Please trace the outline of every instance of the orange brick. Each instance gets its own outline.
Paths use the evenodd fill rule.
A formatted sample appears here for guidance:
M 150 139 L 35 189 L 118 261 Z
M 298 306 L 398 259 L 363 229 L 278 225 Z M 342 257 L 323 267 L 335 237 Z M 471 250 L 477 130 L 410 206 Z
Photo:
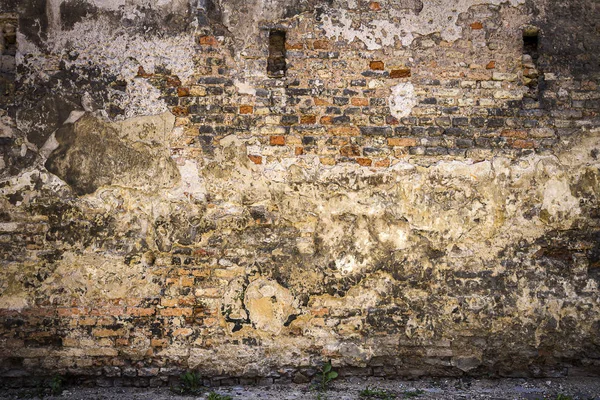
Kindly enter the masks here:
M 253 114 L 254 110 L 254 107 L 249 105 L 243 105 L 239 107 L 239 113 L 242 114 Z
M 416 146 L 416 139 L 412 138 L 388 138 L 388 145 L 391 146 L 396 146 L 405 147 Z
M 340 149 L 340 154 L 345 157 L 355 157 L 360 155 L 360 149 L 359 147 L 355 145 L 350 145 L 352 146 L 345 146 Z
M 168 343 L 166 339 L 151 339 L 151 346 L 154 347 L 166 347 Z
M 176 307 L 180 304 L 179 303 L 178 299 L 161 298 L 161 306 L 166 307 Z
M 490 61 L 486 66 L 486 69 L 493 69 L 495 68 L 495 64 L 496 64 L 494 60 Z
M 181 285 L 184 287 L 189 287 L 194 286 L 194 283 L 195 281 L 193 277 L 182 277 L 181 281 Z
M 390 166 L 390 160 L 388 159 L 382 159 L 384 160 L 380 160 L 376 161 L 375 166 L 375 167 L 386 168 Z
M 286 43 L 285 46 L 286 50 L 300 50 L 304 48 L 304 45 L 300 42 L 296 43 Z
M 281 135 L 277 135 L 275 136 L 271 136 L 270 139 L 270 145 L 275 146 L 281 146 L 285 145 L 285 137 Z
M 214 36 L 210 36 L 208 35 L 206 36 L 201 36 L 199 39 L 200 46 L 201 45 L 212 46 L 216 46 L 219 44 L 217 40 Z
M 161 310 L 160 314 L 163 316 L 184 316 L 188 317 L 193 315 L 192 314 L 193 310 L 190 308 L 166 308 Z
M 483 26 L 481 22 L 478 21 L 473 23 L 469 26 L 474 30 L 478 30 L 483 29 Z
M 295 154 L 296 156 L 303 155 L 304 151 L 304 148 L 302 147 L 296 147 L 295 150 Z
M 151 316 L 155 314 L 155 309 L 149 308 L 139 308 L 133 307 L 135 308 L 129 308 L 128 310 L 128 314 L 132 316 L 141 316 L 139 317 L 146 316 Z
M 351 104 L 354 106 L 369 106 L 369 99 L 367 98 L 362 98 L 354 97 L 356 98 L 351 98 Z
M 372 164 L 372 160 L 368 158 L 357 158 L 356 160 L 359 165 L 364 166 L 371 166 Z
M 514 140 L 511 144 L 513 148 L 526 149 L 533 149 L 535 146 L 533 141 L 532 140 L 528 140 L 516 139 L 518 140 Z
M 322 124 L 329 125 L 327 124 L 332 124 L 332 119 L 334 119 L 330 116 L 323 116 L 322 118 L 321 116 L 320 123 Z
M 178 328 L 173 331 L 173 336 L 183 336 L 185 337 L 191 335 L 193 332 L 193 330 L 189 328 Z
M 187 107 L 176 106 L 172 108 L 172 113 L 176 116 L 180 116 L 178 117 L 190 115 Z
M 178 96 L 180 97 L 184 97 L 189 96 L 190 93 L 189 88 L 183 87 L 179 87 L 177 88 Z
M 373 11 L 379 11 L 381 10 L 381 6 L 379 2 L 370 2 L 369 7 L 370 10 Z
M 313 43 L 313 48 L 317 50 L 326 50 L 330 48 L 330 42 L 327 40 L 315 40 Z
M 96 328 L 98 329 L 93 329 L 92 334 L 95 337 L 108 337 L 119 336 L 123 335 L 124 331 L 120 329 L 116 330 L 108 329 Z
M 369 65 L 370 69 L 373 70 L 384 70 L 384 63 L 381 61 L 371 61 Z
M 343 136 L 358 136 L 360 133 L 360 129 L 354 126 L 332 126 L 327 129 L 328 133 L 332 135 Z
M 519 139 L 523 139 L 527 138 L 527 133 L 526 131 L 518 130 L 503 130 L 501 136 L 514 138 Z
M 316 116 L 314 115 L 302 115 L 300 118 L 300 123 L 303 124 L 315 124 L 316 122 Z
M 313 97 L 314 104 L 317 106 L 327 106 L 331 105 L 331 102 L 325 99 L 315 97 L 314 99 Z
M 397 79 L 397 78 L 401 78 L 410 77 L 411 75 L 411 69 L 409 68 L 400 68 L 402 69 L 397 69 L 390 71 L 390 78 Z
M 129 346 L 130 344 L 128 339 L 126 338 L 117 338 L 116 341 L 116 345 L 119 346 Z
M 256 164 L 262 164 L 262 156 L 254 155 L 248 155 L 248 158 L 253 162 Z

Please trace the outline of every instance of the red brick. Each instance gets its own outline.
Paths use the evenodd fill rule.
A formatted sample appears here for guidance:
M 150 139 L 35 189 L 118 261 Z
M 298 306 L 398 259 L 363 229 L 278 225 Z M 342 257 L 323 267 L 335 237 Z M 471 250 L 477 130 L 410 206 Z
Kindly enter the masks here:
M 494 60 L 490 61 L 486 66 L 486 69 L 493 69 L 495 68 L 495 64 L 496 64 Z
M 285 137 L 281 135 L 277 135 L 275 136 L 271 136 L 270 139 L 270 145 L 275 146 L 281 146 L 285 145 Z
M 412 138 L 388 138 L 388 145 L 391 146 L 396 146 L 405 147 L 416 146 L 416 139 Z
M 379 2 L 375 2 L 371 1 L 369 5 L 369 9 L 372 11 L 379 11 L 381 10 L 381 6 Z
M 481 22 L 478 21 L 473 23 L 469 26 L 474 30 L 478 30 L 483 29 L 483 26 Z
M 239 107 L 239 113 L 242 114 L 253 114 L 254 110 L 254 107 L 250 105 L 243 105 Z
M 359 165 L 364 166 L 371 166 L 372 164 L 372 160 L 368 158 L 357 158 L 356 160 Z
M 501 134 L 501 136 L 514 138 L 519 139 L 526 139 L 527 137 L 527 133 L 526 131 L 518 130 L 503 130 Z
M 296 147 L 295 150 L 295 154 L 296 156 L 303 155 L 304 151 L 304 148 L 302 147 Z
M 410 77 L 411 75 L 411 69 L 409 68 L 402 68 L 400 69 L 391 70 L 390 73 L 390 78 L 397 79 L 397 78 L 401 78 Z
M 369 66 L 371 70 L 384 70 L 384 65 L 383 61 L 371 61 L 369 64 Z
M 219 44 L 217 40 L 214 36 L 210 36 L 206 35 L 208 36 L 201 36 L 199 39 L 200 46 L 201 45 L 212 46 L 216 46 Z
M 248 155 L 248 158 L 253 162 L 256 164 L 262 164 L 262 156 L 256 155 Z

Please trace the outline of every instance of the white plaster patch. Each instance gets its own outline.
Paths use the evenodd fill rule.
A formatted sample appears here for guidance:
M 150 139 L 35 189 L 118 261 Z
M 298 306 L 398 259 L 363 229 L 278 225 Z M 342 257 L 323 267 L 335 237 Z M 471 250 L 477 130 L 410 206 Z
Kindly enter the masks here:
M 400 40 L 403 46 L 409 46 L 414 39 L 415 35 L 428 35 L 435 32 L 439 32 L 444 40 L 452 42 L 460 38 L 462 32 L 456 23 L 460 14 L 466 12 L 471 6 L 479 4 L 490 4 L 499 5 L 507 0 L 459 0 L 450 2 L 443 0 L 430 0 L 423 3 L 423 9 L 417 15 L 410 11 L 398 16 L 399 23 L 390 23 L 388 19 L 374 20 L 366 25 L 362 23 L 357 28 L 350 13 L 342 9 L 330 10 L 330 14 L 323 17 L 321 26 L 325 31 L 326 36 L 333 39 L 341 39 L 351 42 L 358 40 L 362 41 L 369 50 L 374 50 L 393 45 L 396 40 Z M 523 4 L 526 0 L 509 0 L 512 6 Z
M 179 170 L 181 177 L 181 184 L 170 192 L 170 196 L 182 198 L 188 195 L 200 201 L 205 201 L 207 192 L 206 187 L 203 181 L 200 177 L 196 163 L 190 160 L 186 160 L 184 165 L 179 166 Z
M 579 201 L 571 193 L 569 185 L 566 180 L 560 180 L 553 178 L 547 182 L 544 190 L 543 197 L 542 209 L 545 209 L 551 216 L 556 217 L 562 214 L 576 215 L 580 214 Z
M 417 104 L 414 91 L 414 86 L 409 82 L 403 82 L 391 88 L 391 94 L 389 98 L 389 107 L 392 115 L 397 118 L 400 118 L 408 116 Z
M 245 82 L 240 82 L 242 81 L 235 80 L 234 83 L 237 89 L 239 94 L 245 94 L 255 96 L 256 94 L 256 89 L 251 85 Z
M 114 102 L 125 110 L 125 117 L 130 118 L 145 115 L 157 115 L 168 111 L 168 107 L 164 101 L 159 99 L 161 96 L 161 92 L 145 80 L 143 79 L 133 79 L 127 86 L 126 92 L 129 96 Z

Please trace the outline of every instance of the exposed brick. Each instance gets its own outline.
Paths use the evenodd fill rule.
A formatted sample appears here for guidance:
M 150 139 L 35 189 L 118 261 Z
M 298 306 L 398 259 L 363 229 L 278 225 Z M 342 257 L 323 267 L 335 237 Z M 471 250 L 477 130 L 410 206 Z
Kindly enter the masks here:
M 470 24 L 471 29 L 475 30 L 479 30 L 483 29 L 483 24 L 481 22 L 477 21 Z
M 389 167 L 391 163 L 389 158 L 387 158 L 385 159 L 379 160 L 375 162 L 375 167 L 384 168 L 385 168 Z
M 341 136 L 356 136 L 360 134 L 360 129 L 354 126 L 332 126 L 327 129 L 327 132 L 332 135 Z
M 369 99 L 367 98 L 362 98 L 354 97 L 356 98 L 351 98 L 351 104 L 354 106 L 368 106 L 369 104 Z
M 372 11 L 379 11 L 381 10 L 381 6 L 379 2 L 375 2 L 371 1 L 369 4 L 369 9 Z
M 519 139 L 511 141 L 510 145 L 514 148 L 523 149 L 533 149 L 535 146 L 533 140 L 526 140 Z
M 303 124 L 315 124 L 316 122 L 316 116 L 314 115 L 302 115 L 300 118 L 300 123 Z
M 486 65 L 486 69 L 494 69 L 496 65 L 496 63 L 493 59 L 492 61 L 489 61 Z
M 270 145 L 282 146 L 285 145 L 285 136 L 279 135 L 275 135 L 277 136 L 271 136 L 270 139 Z
M 390 71 L 389 77 L 394 79 L 410 77 L 411 75 L 411 69 L 409 68 L 403 68 L 401 69 L 395 69 Z
M 253 162 L 256 164 L 262 164 L 262 156 L 256 155 L 248 155 L 248 158 Z
M 254 108 L 253 106 L 243 105 L 245 106 L 240 106 L 240 114 L 250 114 L 254 113 Z
M 331 44 L 330 41 L 322 39 L 318 39 L 320 40 L 315 40 L 313 43 L 313 48 L 316 50 L 326 50 L 330 49 Z
M 372 161 L 370 158 L 366 158 L 358 157 L 360 158 L 356 158 L 356 161 L 359 165 L 364 166 L 370 166 L 372 165 Z
M 523 139 L 527 138 L 527 132 L 522 130 L 503 130 L 501 134 L 501 136 L 514 138 Z
M 178 96 L 181 97 L 185 97 L 190 95 L 190 91 L 189 88 L 185 87 L 178 87 L 177 90 Z
M 413 138 L 388 138 L 387 140 L 388 146 L 396 146 L 405 147 L 416 146 L 417 144 L 417 140 Z
M 200 45 L 209 46 L 218 46 L 219 43 L 218 43 L 217 39 L 213 36 L 206 35 L 204 36 L 200 36 L 199 39 L 199 43 Z
M 340 153 L 342 156 L 349 157 L 353 157 L 360 156 L 360 149 L 358 146 L 354 145 L 349 145 L 351 146 L 345 146 L 340 149 Z
M 382 71 L 384 70 L 384 63 L 381 61 L 370 61 L 369 66 L 369 67 L 371 70 Z

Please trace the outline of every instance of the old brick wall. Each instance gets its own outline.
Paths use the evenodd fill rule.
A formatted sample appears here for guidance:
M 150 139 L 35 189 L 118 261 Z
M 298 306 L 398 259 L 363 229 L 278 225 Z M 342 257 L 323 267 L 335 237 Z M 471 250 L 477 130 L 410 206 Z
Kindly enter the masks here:
M 192 368 L 216 383 L 306 380 L 329 358 L 342 373 L 412 377 L 430 375 L 556 376 L 598 374 L 600 366 L 599 228 L 598 221 L 600 122 L 599 10 L 597 2 L 462 0 L 453 3 L 412 1 L 165 1 L 34 0 L 26 2 L 7 1 L 0 5 L 3 46 L 0 83 L 0 375 L 5 383 L 23 384 L 30 377 L 57 373 L 101 384 L 158 385 Z M 285 31 L 285 53 L 270 37 L 282 38 Z M 269 57 L 284 74 L 268 70 Z

